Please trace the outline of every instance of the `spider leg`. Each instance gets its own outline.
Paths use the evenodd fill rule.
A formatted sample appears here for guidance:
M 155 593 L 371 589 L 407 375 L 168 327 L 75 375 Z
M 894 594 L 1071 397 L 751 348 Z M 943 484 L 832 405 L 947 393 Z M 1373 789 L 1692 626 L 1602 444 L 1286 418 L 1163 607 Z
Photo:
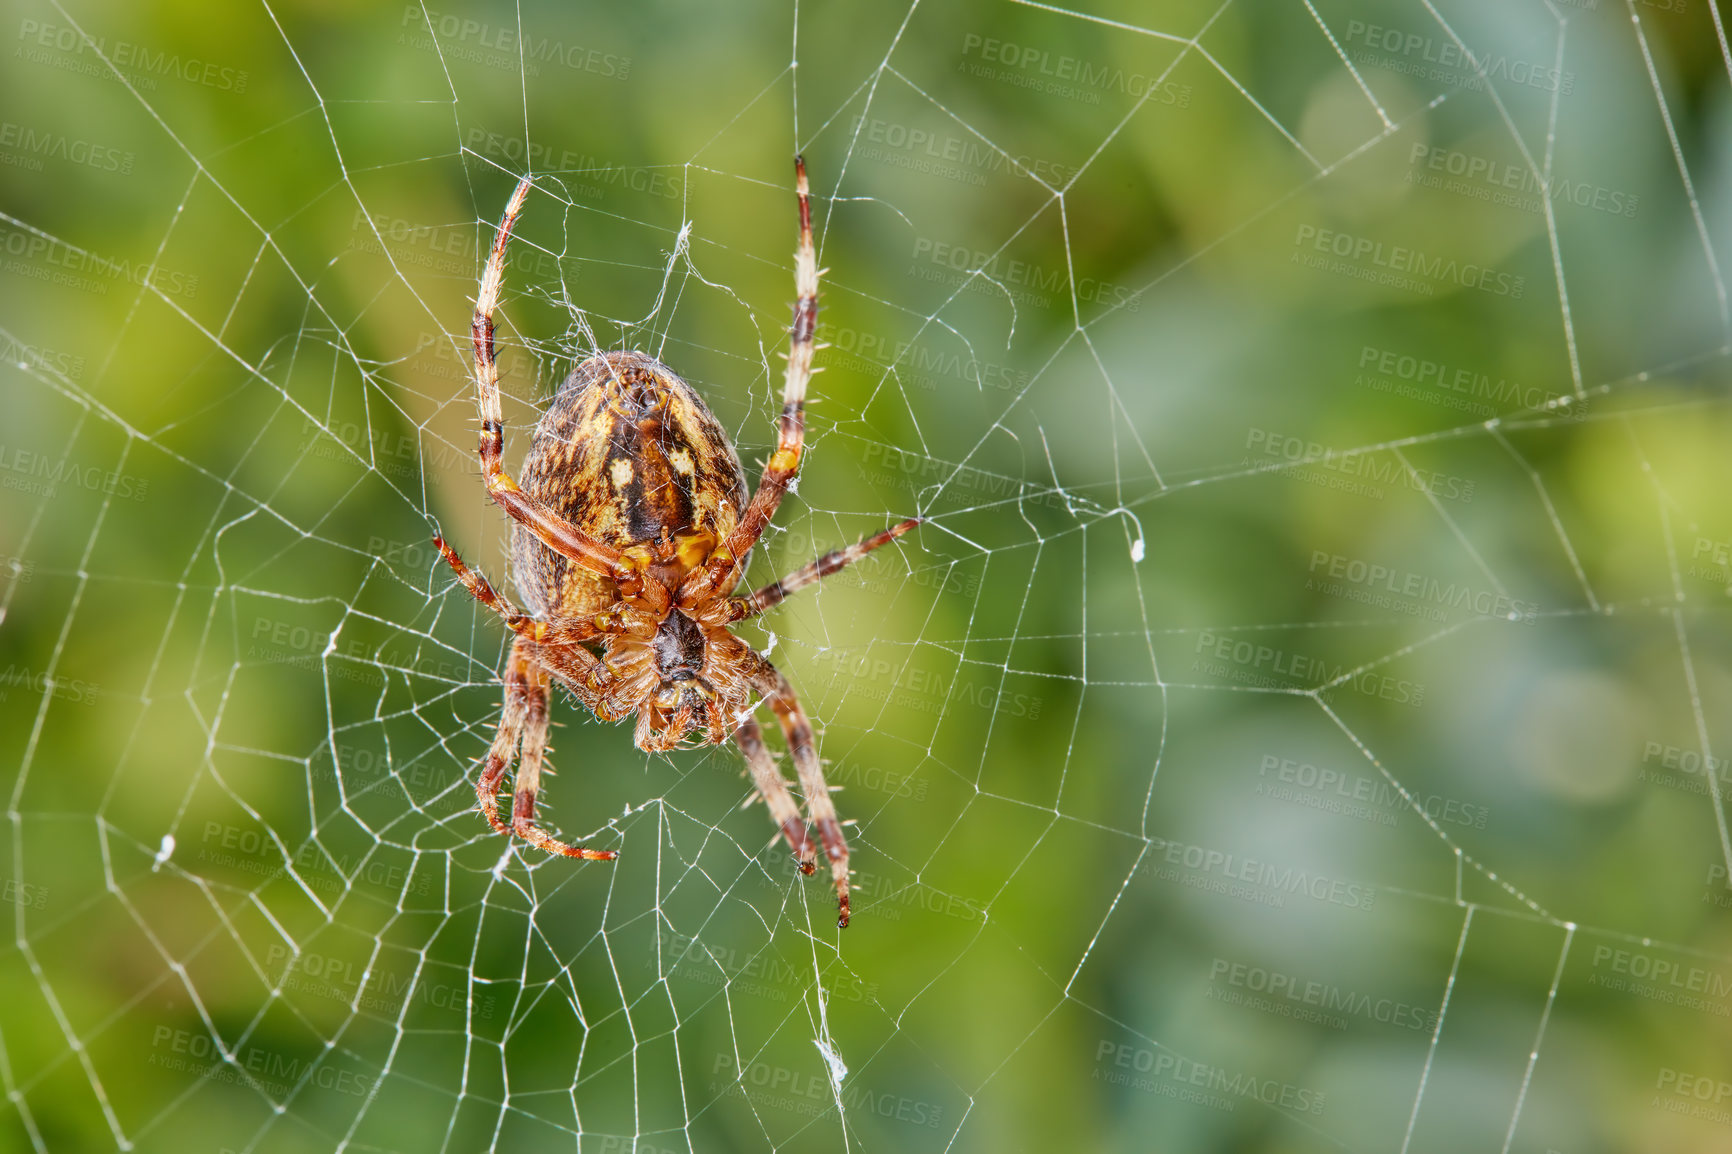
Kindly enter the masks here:
M 521 640 L 513 643 L 504 678 L 505 692 L 501 721 L 477 781 L 476 791 L 481 811 L 496 832 L 510 834 L 510 828 L 499 819 L 496 797 L 499 784 L 517 752 L 534 689 L 528 661 L 520 650 Z M 541 695 L 545 703 L 546 689 L 543 685 Z
M 495 327 L 493 318 L 503 280 L 505 250 L 532 183 L 527 175 L 520 181 L 505 210 L 480 283 L 471 327 L 481 424 L 478 452 L 489 496 L 548 547 L 597 574 L 618 579 L 630 575 L 618 551 L 589 536 L 541 502 L 523 491 L 502 466 L 503 424 L 494 341 Z
M 763 798 L 772 818 L 796 856 L 803 874 L 811 874 L 815 868 L 815 851 L 806 825 L 790 792 L 769 751 L 764 745 L 762 731 L 756 720 L 748 714 L 741 721 L 735 733 L 735 740 L 747 762 L 757 791 Z
M 757 590 L 747 597 L 730 599 L 728 621 L 736 621 L 755 616 L 773 607 L 798 590 L 836 572 L 860 559 L 868 553 L 911 530 L 921 522 L 921 518 L 910 518 L 846 548 L 829 552 L 792 573 Z
M 803 443 L 805 397 L 812 373 L 819 279 L 812 235 L 809 189 L 803 157 L 795 157 L 799 214 L 799 242 L 796 254 L 796 279 L 797 299 L 794 306 L 782 408 L 778 423 L 778 445 L 769 459 L 756 490 L 734 529 L 689 581 L 692 593 L 700 597 L 719 587 L 725 592 L 737 578 L 738 563 L 758 540 L 778 508 L 782 498 L 798 472 Z M 683 589 L 681 602 L 688 602 Z
M 520 635 L 530 630 L 536 622 L 524 614 L 506 597 L 496 592 L 483 574 L 469 568 L 441 536 L 435 535 L 432 540 L 439 552 L 472 597 L 504 620 L 507 625 Z
M 535 801 L 546 752 L 549 723 L 549 674 L 533 656 L 532 643 L 521 634 L 513 643 L 504 674 L 505 693 L 501 721 L 477 779 L 476 792 L 481 812 L 497 833 L 515 833 L 544 851 L 590 860 L 613 860 L 618 853 L 572 846 L 552 838 L 534 824 Z M 514 757 L 518 761 L 510 826 L 500 819 L 497 803 L 498 788 Z M 598 664 L 593 656 L 573 646 L 571 651 L 584 654 L 592 665 Z
M 546 752 L 549 722 L 548 699 L 548 677 L 531 664 L 532 688 L 528 697 L 520 758 L 515 776 L 511 830 L 539 849 L 551 853 L 588 860 L 613 860 L 618 856 L 616 851 L 599 851 L 558 841 L 539 828 L 534 821 L 537 795 Z
M 776 714 L 795 764 L 811 822 L 816 827 L 830 867 L 839 907 L 838 928 L 846 928 L 850 919 L 849 874 L 849 850 L 820 763 L 812 728 L 791 685 L 775 666 L 760 655 L 754 653 L 752 686 L 770 705 Z
M 602 631 L 592 623 L 567 620 L 541 621 L 524 614 L 507 598 L 495 591 L 484 575 L 468 567 L 442 537 L 434 536 L 433 542 L 471 596 L 496 614 L 521 638 L 533 643 L 546 645 L 573 644 L 592 639 Z

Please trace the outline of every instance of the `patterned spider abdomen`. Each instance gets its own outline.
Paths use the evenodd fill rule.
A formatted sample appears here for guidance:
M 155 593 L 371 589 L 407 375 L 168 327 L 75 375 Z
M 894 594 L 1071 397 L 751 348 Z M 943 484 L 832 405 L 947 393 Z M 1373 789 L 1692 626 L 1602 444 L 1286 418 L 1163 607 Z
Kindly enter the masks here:
M 747 499 L 740 461 L 724 430 L 697 393 L 666 366 L 642 353 L 619 351 L 598 355 L 579 364 L 560 388 L 538 424 L 522 472 L 522 488 L 594 539 L 618 549 L 647 545 L 673 576 L 695 567 L 734 528 Z M 520 524 L 513 527 L 513 574 L 518 591 L 532 614 L 545 617 L 588 616 L 612 605 L 619 595 L 609 580 L 557 554 Z

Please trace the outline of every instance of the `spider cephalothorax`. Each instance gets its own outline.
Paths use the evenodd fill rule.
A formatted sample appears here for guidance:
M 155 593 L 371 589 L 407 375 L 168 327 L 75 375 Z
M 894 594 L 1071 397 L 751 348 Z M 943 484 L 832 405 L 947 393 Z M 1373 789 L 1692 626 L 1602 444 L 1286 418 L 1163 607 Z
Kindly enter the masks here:
M 549 684 L 556 680 L 605 721 L 636 714 L 635 744 L 648 752 L 734 740 L 746 758 L 756 789 L 807 874 L 814 870 L 817 849 L 750 709 L 753 694 L 771 705 L 790 748 L 809 816 L 828 859 L 839 902 L 839 927 L 849 923 L 848 848 L 819 764 L 813 731 L 790 685 L 769 661 L 731 633 L 728 625 L 759 613 L 917 525 L 908 519 L 741 598 L 732 596 L 750 554 L 798 470 L 816 323 L 818 281 L 804 163 L 796 159 L 800 236 L 796 259 L 797 298 L 776 447 L 749 502 L 739 460 L 725 432 L 697 394 L 666 366 L 641 353 L 618 351 L 591 357 L 574 368 L 537 426 L 519 486 L 502 467 L 503 435 L 493 325 L 508 240 L 532 183 L 525 177 L 508 204 L 481 281 L 472 326 L 481 421 L 479 453 L 488 493 L 514 520 L 512 555 L 515 583 L 526 608 L 518 609 L 436 537 L 436 545 L 472 595 L 502 618 L 516 636 L 506 665 L 504 714 L 476 785 L 481 810 L 496 830 L 519 835 L 545 851 L 594 860 L 613 859 L 616 853 L 562 844 L 534 824 L 535 803 L 546 750 Z M 511 823 L 501 820 L 495 794 L 512 761 L 517 762 Z

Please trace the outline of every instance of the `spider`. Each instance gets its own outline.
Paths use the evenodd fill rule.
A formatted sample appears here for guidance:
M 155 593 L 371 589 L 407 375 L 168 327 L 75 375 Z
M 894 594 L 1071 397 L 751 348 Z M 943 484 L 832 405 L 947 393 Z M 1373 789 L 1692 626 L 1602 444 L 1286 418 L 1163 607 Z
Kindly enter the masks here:
M 512 570 L 525 609 L 518 608 L 436 536 L 433 541 L 468 592 L 515 634 L 504 671 L 504 711 L 475 786 L 481 812 L 497 832 L 517 835 L 543 851 L 588 860 L 613 860 L 617 853 L 562 843 L 535 824 L 536 801 L 548 741 L 550 684 L 556 681 L 605 722 L 636 714 L 635 745 L 645 751 L 670 751 L 689 738 L 698 746 L 735 740 L 756 788 L 805 875 L 816 870 L 814 841 L 752 714 L 754 693 L 773 710 L 792 756 L 809 816 L 829 863 L 839 908 L 838 928 L 849 924 L 849 849 L 820 765 L 813 729 L 792 687 L 773 664 L 728 630 L 912 529 L 921 519 L 907 519 L 844 549 L 835 550 L 746 596 L 733 596 L 750 554 L 796 476 L 802 453 L 805 396 L 812 372 L 819 281 L 804 160 L 795 158 L 799 221 L 794 312 L 776 446 L 748 503 L 738 453 L 697 392 L 666 366 L 642 352 L 616 351 L 589 357 L 573 369 L 537 425 L 518 485 L 502 465 L 503 429 L 492 320 L 502 285 L 505 250 L 533 181 L 524 176 L 508 203 L 480 281 L 471 326 L 481 423 L 478 453 L 488 496 L 512 518 Z M 511 762 L 517 765 L 509 825 L 499 816 L 496 794 Z

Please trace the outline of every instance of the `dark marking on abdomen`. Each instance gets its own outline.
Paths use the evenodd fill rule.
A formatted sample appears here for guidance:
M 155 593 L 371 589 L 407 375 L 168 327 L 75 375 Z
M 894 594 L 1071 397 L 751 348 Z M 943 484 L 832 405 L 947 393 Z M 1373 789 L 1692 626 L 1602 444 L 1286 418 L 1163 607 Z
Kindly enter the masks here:
M 615 424 L 602 474 L 610 476 L 616 459 L 628 462 L 632 479 L 619 491 L 629 535 L 639 541 L 654 539 L 664 531 L 672 534 L 694 523 L 691 483 L 674 469 L 668 455 L 681 450 L 692 451 L 677 425 L 661 419 L 667 403 L 677 402 L 677 398 L 666 397 L 664 405 L 653 408 L 636 423 L 621 420 Z

